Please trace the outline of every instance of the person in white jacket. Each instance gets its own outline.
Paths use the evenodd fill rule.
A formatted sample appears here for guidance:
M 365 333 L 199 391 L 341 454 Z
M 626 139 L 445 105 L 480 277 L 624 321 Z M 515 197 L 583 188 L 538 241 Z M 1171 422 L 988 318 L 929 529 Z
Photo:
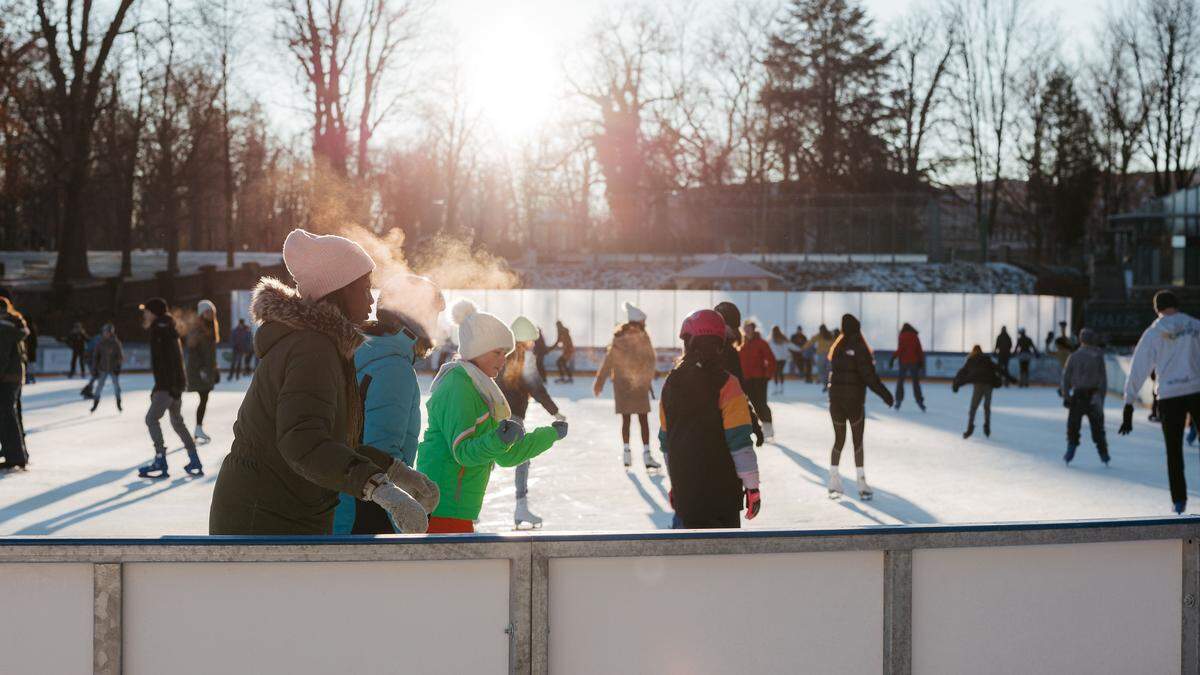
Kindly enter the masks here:
M 1117 433 L 1125 435 L 1132 431 L 1133 404 L 1138 401 L 1138 393 L 1152 370 L 1156 375 L 1155 390 L 1159 403 L 1159 414 L 1166 447 L 1170 492 L 1176 513 L 1182 514 L 1186 508 L 1187 494 L 1182 447 L 1187 416 L 1200 417 L 1200 320 L 1180 311 L 1178 297 L 1170 291 L 1160 291 L 1154 297 L 1154 307 L 1158 317 L 1142 335 L 1135 349 L 1124 391 L 1123 423 Z

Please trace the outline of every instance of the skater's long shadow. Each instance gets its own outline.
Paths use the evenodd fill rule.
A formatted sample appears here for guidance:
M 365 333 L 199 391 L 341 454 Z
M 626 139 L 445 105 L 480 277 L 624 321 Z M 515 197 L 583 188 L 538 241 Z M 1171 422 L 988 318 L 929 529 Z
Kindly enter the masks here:
M 930 523 L 937 522 L 935 517 L 915 504 L 891 492 L 874 487 L 874 497 L 870 503 L 875 509 L 888 515 L 903 523 Z M 823 486 L 827 483 L 829 474 L 827 469 L 818 465 L 813 461 L 784 445 L 775 442 L 775 447 L 804 470 L 816 478 L 815 482 Z M 851 504 L 843 498 L 842 503 L 845 507 L 879 523 L 883 522 L 859 506 Z M 853 490 L 854 482 L 849 482 L 848 487 Z
M 663 509 L 659 503 L 649 491 L 645 487 L 635 473 L 627 471 L 625 475 L 633 485 L 641 497 L 651 508 L 650 518 L 657 528 L 662 529 L 669 529 L 671 525 L 673 514 Z M 659 489 L 663 489 L 660 484 Z
M 25 428 L 26 435 L 48 431 L 61 429 L 90 424 L 95 420 L 102 419 L 89 414 L 85 414 L 61 420 L 59 420 L 33 428 Z
M 13 534 L 18 535 L 47 535 L 92 518 L 160 495 L 195 479 L 189 477 L 178 477 L 159 489 L 147 491 L 148 489 L 162 484 L 143 480 L 136 480 L 125 485 L 125 492 L 101 500 L 96 502 L 25 527 Z M 142 493 L 131 499 L 124 499 L 137 493 Z
M 79 480 L 59 486 L 0 508 L 0 523 L 50 505 L 56 502 L 73 496 L 84 491 L 114 482 L 128 476 L 141 465 L 134 465 L 123 469 L 107 470 Z M 168 452 L 168 455 L 182 451 L 182 447 Z

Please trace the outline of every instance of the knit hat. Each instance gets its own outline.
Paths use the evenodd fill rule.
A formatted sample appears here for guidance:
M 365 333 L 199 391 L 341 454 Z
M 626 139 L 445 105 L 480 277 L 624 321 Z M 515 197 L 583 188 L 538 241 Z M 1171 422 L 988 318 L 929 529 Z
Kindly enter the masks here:
M 520 316 L 510 325 L 516 342 L 531 342 L 537 340 L 539 333 L 535 325 L 527 317 Z
M 197 314 L 203 315 L 206 310 L 212 311 L 214 316 L 216 315 L 216 306 L 211 300 L 203 299 L 197 304 Z
M 1090 328 L 1083 328 L 1079 333 L 1079 339 L 1082 345 L 1096 345 L 1098 341 L 1096 332 Z
M 639 322 L 644 323 L 648 316 L 641 310 L 629 302 L 625 302 L 624 306 L 629 322 Z
M 724 321 L 729 328 L 736 330 L 741 324 L 741 312 L 733 302 L 724 301 L 715 305 L 714 310 L 723 317 Z
M 301 229 L 296 229 L 289 233 L 284 242 L 282 252 L 285 265 L 295 282 L 302 299 L 309 301 L 318 301 L 331 293 L 347 286 L 375 269 L 375 263 L 362 247 L 352 240 L 334 235 L 316 235 Z
M 168 310 L 168 306 L 166 301 L 158 296 L 145 301 L 138 309 L 149 311 L 156 316 L 162 316 L 166 314 Z
M 511 353 L 515 348 L 515 341 L 513 333 L 501 320 L 494 315 L 478 311 L 474 303 L 464 299 L 455 304 L 451 310 L 452 321 L 458 326 L 458 352 L 463 359 L 468 360 L 478 357 L 492 350 L 502 348 Z

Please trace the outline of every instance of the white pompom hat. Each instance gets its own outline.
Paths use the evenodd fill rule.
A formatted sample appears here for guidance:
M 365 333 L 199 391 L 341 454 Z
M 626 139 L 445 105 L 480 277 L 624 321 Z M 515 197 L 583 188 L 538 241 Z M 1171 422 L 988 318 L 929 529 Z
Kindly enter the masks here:
M 457 325 L 459 353 L 464 360 L 473 359 L 492 350 L 502 348 L 511 353 L 515 348 L 515 341 L 513 333 L 507 325 L 494 315 L 478 311 L 474 303 L 464 299 L 456 303 L 451 310 L 452 321 Z
M 300 228 L 289 233 L 284 242 L 282 253 L 285 265 L 296 283 L 298 292 L 304 300 L 318 301 L 331 293 L 347 286 L 375 269 L 375 262 L 360 245 L 349 239 L 334 235 L 315 235 Z
M 641 310 L 629 302 L 624 302 L 624 309 L 626 310 L 628 321 L 633 322 L 640 322 L 644 323 L 648 316 Z

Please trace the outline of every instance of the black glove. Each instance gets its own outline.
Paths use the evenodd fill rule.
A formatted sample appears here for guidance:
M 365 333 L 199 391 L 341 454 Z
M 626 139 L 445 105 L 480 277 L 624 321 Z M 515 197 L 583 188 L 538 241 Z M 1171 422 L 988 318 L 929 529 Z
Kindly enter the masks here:
M 883 400 L 885 404 L 888 408 L 893 408 L 895 404 L 895 400 L 893 395 L 888 391 L 885 390 Z
M 755 439 L 755 443 L 756 447 L 761 447 L 764 443 L 764 438 L 765 440 L 763 429 L 759 420 L 755 417 L 753 418 L 752 433 Z
M 1071 400 L 1070 396 L 1067 391 L 1060 390 L 1059 393 L 1062 399 L 1063 407 L 1069 409 L 1071 408 Z
M 1123 420 L 1118 432 L 1119 435 L 1128 435 L 1132 430 L 1134 409 L 1131 404 L 1125 404 L 1123 411 Z

